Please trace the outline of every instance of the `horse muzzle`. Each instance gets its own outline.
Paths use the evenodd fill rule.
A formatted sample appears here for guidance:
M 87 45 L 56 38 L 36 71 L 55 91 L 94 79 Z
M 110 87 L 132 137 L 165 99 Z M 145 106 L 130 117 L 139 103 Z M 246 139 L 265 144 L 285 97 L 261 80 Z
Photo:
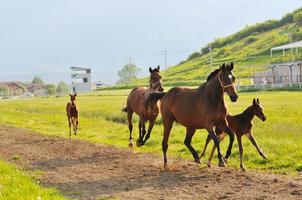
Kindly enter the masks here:
M 236 94 L 231 94 L 233 95 L 229 95 L 230 99 L 232 102 L 236 102 L 239 96 Z
M 263 122 L 267 120 L 265 119 L 267 119 L 265 115 L 264 114 L 261 118 L 261 119 Z

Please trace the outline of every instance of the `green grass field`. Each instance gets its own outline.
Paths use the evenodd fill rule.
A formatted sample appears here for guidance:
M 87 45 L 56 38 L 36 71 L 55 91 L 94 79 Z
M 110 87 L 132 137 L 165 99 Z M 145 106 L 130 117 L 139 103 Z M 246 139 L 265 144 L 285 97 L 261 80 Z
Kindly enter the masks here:
M 234 114 L 242 112 L 246 107 L 250 105 L 254 97 L 258 97 L 263 104 L 268 119 L 265 123 L 255 118 L 253 131 L 256 139 L 261 147 L 268 156 L 268 160 L 263 160 L 246 138 L 243 139 L 244 145 L 244 161 L 247 168 L 289 172 L 302 171 L 302 166 L 301 162 L 302 156 L 302 151 L 299 150 L 302 145 L 302 138 L 300 135 L 302 132 L 302 92 L 257 92 L 241 93 L 238 102 L 232 104 L 226 96 L 229 111 Z M 129 135 L 126 120 L 126 114 L 120 112 L 126 100 L 129 90 L 121 90 L 119 91 L 105 91 L 91 95 L 79 96 L 77 102 L 80 114 L 79 134 L 77 138 L 93 142 L 120 147 L 127 148 Z M 65 106 L 69 99 L 67 96 L 58 98 L 41 98 L 10 100 L 1 100 L 0 122 L 4 124 L 25 128 L 47 135 L 57 135 L 63 137 L 68 137 L 68 130 L 65 110 Z M 185 128 L 180 125 L 174 125 L 169 142 L 168 156 L 178 156 L 192 159 L 191 155 L 183 143 L 185 133 Z M 161 154 L 162 125 L 156 125 L 149 140 L 146 145 L 140 148 L 135 147 L 135 151 L 157 153 Z M 193 146 L 200 152 L 204 144 L 205 138 L 208 134 L 203 130 L 198 130 L 193 141 Z M 239 168 L 238 149 L 237 142 L 235 142 L 232 156 L 229 161 L 229 166 Z M 137 116 L 135 119 L 134 138 L 137 138 L 138 132 Z M 228 143 L 228 138 L 221 144 L 224 152 Z M 210 147 L 207 152 L 209 153 Z
M 0 161 L 0 200 L 13 200 L 17 199 L 28 200 L 61 200 L 65 199 L 59 192 L 54 189 L 46 189 L 41 187 L 34 178 L 28 174 L 21 171 L 14 166 L 10 164 Z

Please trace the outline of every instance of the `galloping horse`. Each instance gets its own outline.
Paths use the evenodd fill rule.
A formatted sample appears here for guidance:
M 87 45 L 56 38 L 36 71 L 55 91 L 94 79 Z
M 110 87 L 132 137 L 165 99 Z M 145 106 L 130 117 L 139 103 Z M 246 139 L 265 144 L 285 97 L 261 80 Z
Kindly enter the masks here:
M 70 140 L 71 138 L 71 123 L 73 127 L 74 134 L 77 135 L 78 121 L 78 111 L 75 104 L 77 93 L 76 93 L 73 95 L 69 94 L 70 98 L 70 102 L 67 103 L 66 110 L 68 121 L 69 126 Z
M 236 135 L 238 142 L 239 149 L 240 155 L 240 166 L 243 171 L 245 171 L 246 170 L 244 166 L 242 157 L 243 153 L 243 149 L 241 140 L 243 135 L 246 135 L 253 145 L 254 145 L 258 152 L 260 156 L 261 156 L 265 159 L 267 159 L 266 155 L 263 152 L 258 145 L 252 134 L 251 130 L 252 128 L 252 119 L 256 116 L 263 121 L 265 121 L 266 117 L 264 113 L 263 114 L 263 109 L 258 98 L 257 100 L 253 99 L 253 102 L 251 106 L 250 106 L 244 111 L 240 114 L 232 116 L 231 115 L 227 115 L 227 119 L 229 127 Z M 224 139 L 225 135 L 222 130 L 218 127 L 216 127 L 215 131 L 220 141 Z M 200 157 L 204 156 L 207 146 L 211 139 L 208 135 L 206 142 L 203 152 L 202 152 Z M 207 166 L 208 165 L 210 168 L 211 164 L 211 160 L 213 156 L 215 150 L 215 146 L 213 146 L 213 148 L 209 158 Z
M 234 139 L 234 135 L 228 127 L 226 119 L 227 109 L 224 100 L 224 92 L 229 95 L 232 102 L 236 102 L 238 97 L 233 83 L 235 82 L 235 77 L 232 72 L 234 67 L 232 62 L 229 66 L 224 64 L 219 68 L 212 72 L 207 79 L 207 82 L 196 89 L 177 87 L 170 89 L 163 97 L 161 103 L 161 111 L 164 128 L 164 131 L 162 143 L 162 147 L 164 159 L 164 166 L 167 167 L 167 157 L 166 153 L 168 148 L 168 141 L 171 129 L 174 121 L 179 123 L 186 127 L 186 135 L 184 143 L 190 151 L 194 158 L 194 162 L 201 163 L 196 150 L 192 147 L 191 142 L 192 138 L 195 133 L 196 129 L 206 129 L 211 137 L 212 137 L 218 150 L 219 166 L 226 166 L 223 157 L 220 152 L 219 141 L 214 131 L 214 127 L 217 126 L 221 127 L 224 131 L 228 133 L 230 137 L 230 141 L 226 156 L 227 158 L 230 155 Z M 160 99 L 160 95 L 152 95 L 151 97 Z
M 132 122 L 132 116 L 134 111 L 139 117 L 139 137 L 137 141 L 137 146 L 141 146 L 145 144 L 145 143 L 149 138 L 157 116 L 159 112 L 159 107 L 156 101 L 150 108 L 146 106 L 146 100 L 151 93 L 164 91 L 161 83 L 160 68 L 159 66 L 153 69 L 151 67 L 149 68 L 150 76 L 150 84 L 149 88 L 144 87 L 134 88 L 130 93 L 127 99 L 127 104 L 123 111 L 127 113 L 128 122 L 128 126 L 130 134 L 129 141 L 129 147 L 133 147 L 132 135 L 132 131 L 133 127 Z M 149 121 L 148 131 L 146 135 L 145 123 Z

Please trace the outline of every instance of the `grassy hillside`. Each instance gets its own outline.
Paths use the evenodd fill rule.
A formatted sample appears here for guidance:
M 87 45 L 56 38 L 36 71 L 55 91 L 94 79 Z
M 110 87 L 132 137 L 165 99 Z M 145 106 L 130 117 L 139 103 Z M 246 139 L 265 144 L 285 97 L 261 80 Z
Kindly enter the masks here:
M 238 32 L 232 35 L 223 38 L 219 38 L 203 47 L 199 52 L 195 52 L 190 55 L 187 60 L 175 66 L 171 67 L 166 71 L 162 72 L 164 85 L 174 86 L 177 85 L 197 85 L 204 81 L 209 72 L 218 67 L 222 63 L 232 61 L 235 63 L 235 74 L 241 78 L 241 84 L 249 83 L 249 79 L 248 77 L 259 71 L 263 71 L 266 70 L 271 60 L 269 54 L 269 49 L 276 46 L 289 43 L 288 33 L 292 34 L 293 41 L 302 40 L 302 8 L 286 15 L 281 20 L 271 20 L 246 27 Z M 148 82 L 148 78 L 143 78 L 133 82 L 128 86 L 139 85 L 146 85 Z M 210 45 L 212 48 L 213 65 L 210 64 Z

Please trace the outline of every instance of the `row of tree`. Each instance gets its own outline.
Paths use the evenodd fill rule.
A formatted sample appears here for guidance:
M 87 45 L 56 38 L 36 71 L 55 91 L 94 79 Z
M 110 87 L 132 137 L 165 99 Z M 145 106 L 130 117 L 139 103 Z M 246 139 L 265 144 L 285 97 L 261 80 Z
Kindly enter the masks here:
M 67 84 L 63 81 L 59 82 L 56 86 L 56 84 L 45 84 L 43 80 L 39 76 L 35 76 L 32 81 L 31 83 L 34 84 L 39 84 L 46 85 L 47 94 L 50 95 L 55 95 L 55 94 L 59 95 L 63 95 L 68 93 L 69 92 L 69 88 Z

